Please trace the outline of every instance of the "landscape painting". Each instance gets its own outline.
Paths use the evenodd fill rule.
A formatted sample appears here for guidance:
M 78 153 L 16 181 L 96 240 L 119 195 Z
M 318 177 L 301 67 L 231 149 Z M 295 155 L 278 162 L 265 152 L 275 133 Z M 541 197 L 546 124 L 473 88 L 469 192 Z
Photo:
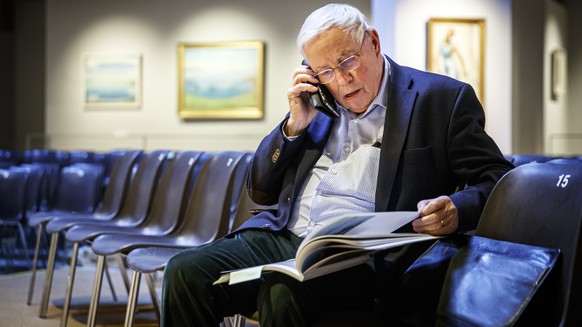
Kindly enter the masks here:
M 179 63 L 179 105 L 178 112 L 180 117 L 186 119 L 259 119 L 263 117 L 263 86 L 264 44 L 259 41 L 251 41 L 247 42 L 209 43 L 182 43 L 178 45 Z
M 89 54 L 85 56 L 84 65 L 85 81 L 84 96 L 84 100 L 86 108 L 96 108 L 139 107 L 141 94 L 141 56 L 138 54 Z

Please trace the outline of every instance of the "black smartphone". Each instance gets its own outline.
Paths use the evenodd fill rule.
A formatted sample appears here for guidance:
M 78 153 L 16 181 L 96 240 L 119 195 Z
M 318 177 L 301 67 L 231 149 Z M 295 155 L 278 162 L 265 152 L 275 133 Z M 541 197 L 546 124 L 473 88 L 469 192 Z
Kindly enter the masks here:
M 334 119 L 340 117 L 340 114 L 338 110 L 334 99 L 330 91 L 322 84 L 317 84 L 318 92 L 312 93 L 310 95 L 311 102 L 315 109 Z M 307 62 L 303 59 L 302 64 L 308 66 Z

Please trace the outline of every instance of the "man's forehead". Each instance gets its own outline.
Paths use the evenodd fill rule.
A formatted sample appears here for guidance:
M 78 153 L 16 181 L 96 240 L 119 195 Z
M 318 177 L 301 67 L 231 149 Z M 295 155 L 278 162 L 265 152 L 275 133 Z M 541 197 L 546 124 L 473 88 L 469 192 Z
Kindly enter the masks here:
M 335 65 L 340 62 L 348 56 L 353 55 L 357 45 L 352 38 L 344 31 L 336 29 L 332 29 L 322 33 L 305 44 L 305 52 L 311 68 L 316 70 L 329 68 L 329 65 Z

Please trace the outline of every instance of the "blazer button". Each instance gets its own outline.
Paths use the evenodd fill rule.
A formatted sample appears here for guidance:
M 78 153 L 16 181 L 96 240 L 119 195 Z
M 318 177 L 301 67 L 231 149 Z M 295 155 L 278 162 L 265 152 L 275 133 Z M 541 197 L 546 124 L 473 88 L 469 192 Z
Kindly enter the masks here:
M 276 163 L 278 159 L 280 154 L 280 150 L 277 148 L 273 154 L 272 157 L 272 162 L 275 163 Z
M 269 227 L 272 225 L 267 223 L 263 225 L 262 228 L 265 229 L 269 228 Z

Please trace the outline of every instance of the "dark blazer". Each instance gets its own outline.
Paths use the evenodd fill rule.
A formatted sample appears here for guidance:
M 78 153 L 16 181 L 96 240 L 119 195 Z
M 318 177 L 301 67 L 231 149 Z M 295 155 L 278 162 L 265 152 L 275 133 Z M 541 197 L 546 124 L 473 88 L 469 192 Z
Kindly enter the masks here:
M 387 57 L 390 63 L 391 73 L 388 83 L 388 99 L 377 184 L 375 211 L 416 210 L 418 201 L 437 197 L 441 195 L 449 195 L 457 208 L 459 215 L 459 229 L 463 231 L 475 229 L 485 203 L 494 185 L 513 165 L 506 160 L 495 143 L 484 130 L 485 119 L 483 109 L 471 86 L 445 76 L 424 72 L 399 65 Z M 248 183 L 251 198 L 257 203 L 267 205 L 278 204 L 278 211 L 262 211 L 243 224 L 240 228 L 263 228 L 280 231 L 288 223 L 295 199 L 309 171 L 318 160 L 328 139 L 333 120 L 319 112 L 303 134 L 293 141 L 288 141 L 282 134 L 280 125 L 263 139 L 255 153 L 252 161 Z

